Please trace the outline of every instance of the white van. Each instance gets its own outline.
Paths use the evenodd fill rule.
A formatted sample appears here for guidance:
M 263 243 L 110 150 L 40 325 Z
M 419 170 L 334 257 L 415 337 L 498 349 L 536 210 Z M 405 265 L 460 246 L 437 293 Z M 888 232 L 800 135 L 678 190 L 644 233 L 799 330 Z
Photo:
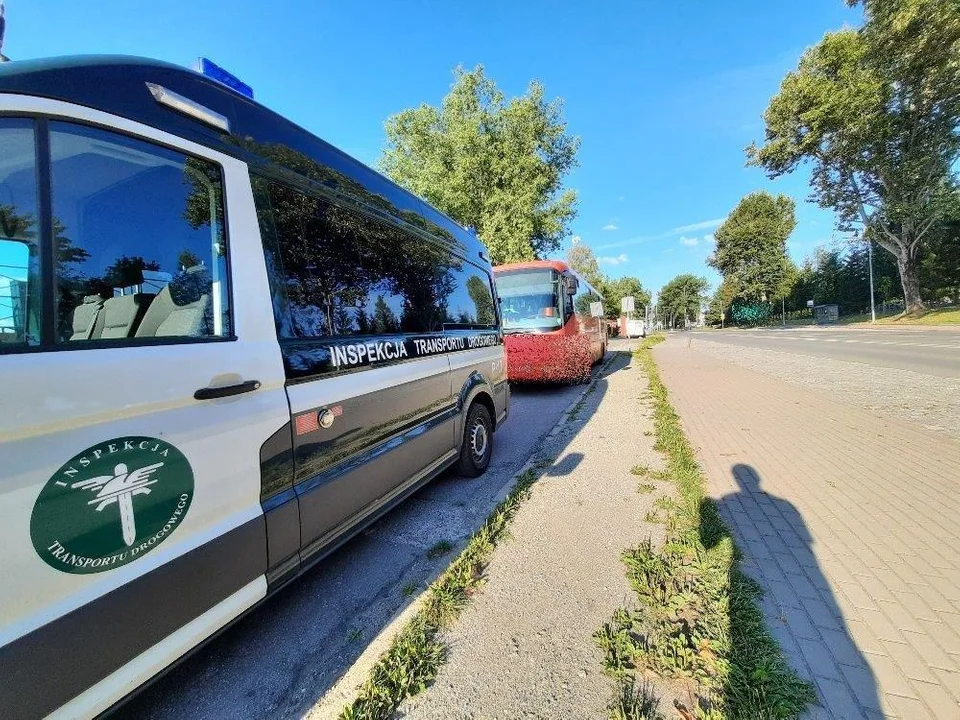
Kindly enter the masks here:
M 82 58 L 0 64 L 0 610 L 0 717 L 88 717 L 105 711 L 450 466 L 472 477 L 484 472 L 509 403 L 503 342 L 490 262 L 476 236 L 363 165 L 228 86 L 184 67 L 126 58 Z

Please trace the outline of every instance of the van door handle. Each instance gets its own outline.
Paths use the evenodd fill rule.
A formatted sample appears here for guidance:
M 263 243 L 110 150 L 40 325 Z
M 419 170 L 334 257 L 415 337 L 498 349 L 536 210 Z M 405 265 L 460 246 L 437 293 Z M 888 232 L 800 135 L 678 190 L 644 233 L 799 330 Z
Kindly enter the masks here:
M 237 384 L 218 387 L 207 387 L 199 389 L 194 393 L 194 399 L 201 400 L 216 399 L 244 393 L 254 391 L 260 388 L 261 383 L 255 380 L 251 380 Z

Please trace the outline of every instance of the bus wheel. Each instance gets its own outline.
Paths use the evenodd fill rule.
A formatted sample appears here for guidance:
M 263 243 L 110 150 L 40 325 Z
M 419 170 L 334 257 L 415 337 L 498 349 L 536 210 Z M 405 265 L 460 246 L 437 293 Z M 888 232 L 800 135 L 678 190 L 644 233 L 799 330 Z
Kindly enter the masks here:
M 464 428 L 464 435 L 457 467 L 458 473 L 463 476 L 471 478 L 478 477 L 486 471 L 492 455 L 493 441 L 493 433 L 492 420 L 488 409 L 481 403 L 475 402 L 470 407 Z

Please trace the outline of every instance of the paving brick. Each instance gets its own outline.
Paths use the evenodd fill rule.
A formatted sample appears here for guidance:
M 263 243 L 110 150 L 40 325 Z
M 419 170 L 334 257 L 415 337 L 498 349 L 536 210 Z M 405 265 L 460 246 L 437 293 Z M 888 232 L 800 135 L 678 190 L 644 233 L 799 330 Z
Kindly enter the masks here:
M 798 639 L 797 643 L 802 651 L 804 657 L 816 676 L 834 679 L 840 679 L 840 672 L 838 666 L 823 642 L 819 640 Z
M 948 672 L 935 667 L 933 671 L 938 678 L 942 687 L 960 704 L 960 672 Z
M 829 650 L 834 659 L 839 663 L 853 666 L 861 665 L 865 662 L 860 651 L 847 632 L 820 628 L 820 634 L 823 642 Z
M 881 710 L 880 698 L 876 679 L 871 669 L 866 664 L 849 665 L 841 664 L 839 667 L 849 686 L 853 691 L 860 704 L 867 709 Z
M 922 702 L 930 711 L 936 720 L 957 720 L 960 716 L 960 703 L 955 699 L 939 684 L 934 684 L 915 682 L 914 686 L 917 694 Z
M 793 633 L 796 638 L 803 638 L 811 640 L 819 640 L 821 635 L 808 616 L 805 610 L 797 608 L 783 608 L 781 614 L 785 621 L 787 628 Z
M 838 611 L 832 609 L 822 600 L 803 597 L 801 599 L 804 609 L 806 610 L 814 624 L 819 627 L 837 630 L 841 629 L 841 623 L 839 619 Z
M 919 633 L 924 631 L 916 618 L 901 604 L 897 601 L 890 601 L 880 600 L 878 603 L 882 612 L 894 625 L 899 630 Z
M 888 693 L 885 698 L 890 704 L 896 716 L 905 720 L 928 718 L 930 711 L 921 701 L 915 698 L 900 696 L 892 693 Z
M 904 639 L 902 635 L 885 615 L 878 610 L 860 609 L 860 613 L 863 620 L 879 639 L 903 642 Z
M 904 632 L 903 636 L 907 644 L 914 648 L 929 667 L 934 670 L 938 668 L 945 671 L 954 671 L 958 669 L 956 663 L 930 636 L 925 633 Z M 957 682 L 960 683 L 960 677 Z
M 859 582 L 870 597 L 877 601 L 887 600 L 890 601 L 895 601 L 895 597 L 891 588 L 875 574 L 869 575 L 858 577 Z M 903 583 L 904 590 L 906 588 L 905 582 Z
M 877 602 L 864 588 L 859 582 L 859 578 L 856 580 L 852 580 L 848 582 L 842 582 L 838 583 L 839 593 L 843 594 L 855 607 L 862 609 L 879 610 Z
M 792 587 L 786 582 L 773 581 L 768 583 L 767 586 L 778 604 L 785 607 L 804 608 L 803 602 L 796 594 Z
M 939 618 L 932 607 L 916 592 L 894 592 L 896 599 L 903 605 L 913 618 L 918 619 L 925 619 L 931 621 L 939 621 Z
M 919 654 L 917 650 L 908 644 L 888 641 L 882 641 L 884 647 L 889 655 L 908 679 L 917 680 L 936 684 L 937 680 L 931 669 Z
M 901 670 L 893 659 L 888 656 L 869 653 L 864 653 L 865 658 L 871 669 L 878 685 L 884 693 L 889 693 L 906 696 L 914 696 L 915 692 Z
M 927 634 L 935 639 L 936 643 L 948 653 L 960 654 L 960 639 L 954 629 L 942 621 L 934 622 L 922 619 L 918 619 L 919 623 Z
M 920 585 L 910 584 L 911 589 L 915 592 L 933 609 L 940 612 L 954 612 L 954 605 L 942 592 L 931 584 L 926 584 Z M 925 578 L 929 583 L 930 578 Z
M 787 573 L 786 578 L 787 582 L 794 590 L 798 596 L 805 599 L 822 600 L 822 590 L 813 584 L 806 574 L 797 574 Z M 839 610 L 832 614 L 839 617 Z
M 860 706 L 845 684 L 838 680 L 832 680 L 819 677 L 816 680 L 817 687 L 824 706 L 835 718 L 842 718 L 846 720 L 865 720 L 865 716 Z
M 757 559 L 757 563 L 764 578 L 768 581 L 773 581 L 786 582 L 787 579 L 779 562 L 775 557 Z

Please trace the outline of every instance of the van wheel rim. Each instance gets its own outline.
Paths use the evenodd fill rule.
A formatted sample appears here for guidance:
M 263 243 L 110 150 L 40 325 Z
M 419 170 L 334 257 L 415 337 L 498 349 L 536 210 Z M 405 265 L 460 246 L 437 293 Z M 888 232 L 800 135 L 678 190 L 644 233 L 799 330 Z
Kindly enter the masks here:
M 471 431 L 470 440 L 471 451 L 474 458 L 478 462 L 482 460 L 486 451 L 488 443 L 488 437 L 487 430 L 484 423 L 478 420 L 474 425 Z

